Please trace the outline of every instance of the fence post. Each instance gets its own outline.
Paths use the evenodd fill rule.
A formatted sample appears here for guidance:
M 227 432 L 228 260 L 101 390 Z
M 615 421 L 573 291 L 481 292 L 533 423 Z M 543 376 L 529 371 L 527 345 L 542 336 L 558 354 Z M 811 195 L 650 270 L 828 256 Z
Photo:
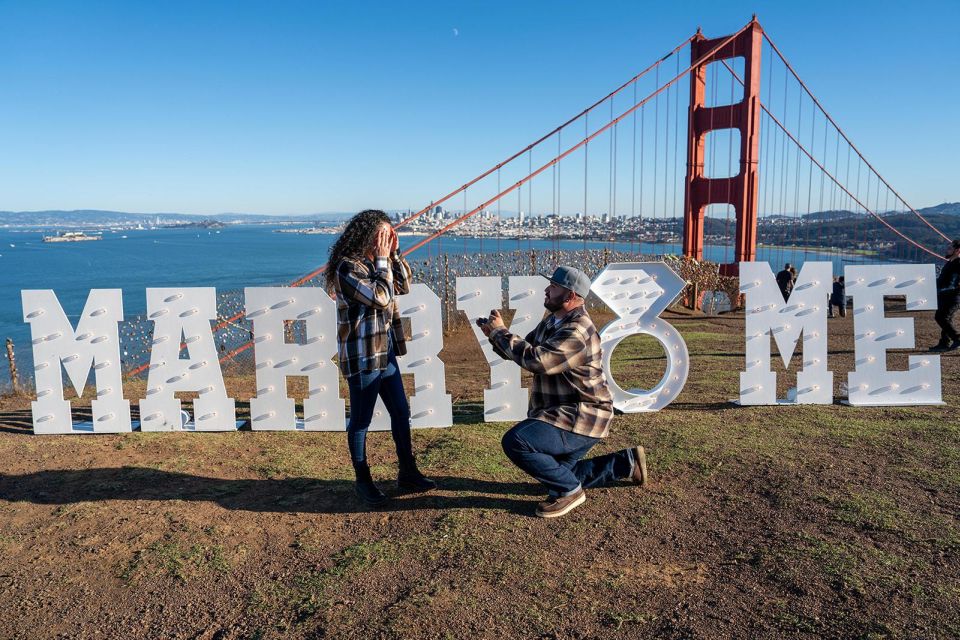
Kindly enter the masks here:
M 21 392 L 18 376 L 15 357 L 14 346 L 12 339 L 8 338 L 6 340 L 6 348 L 11 380 L 13 389 L 14 392 L 18 394 Z
M 449 333 L 451 325 L 449 275 L 449 270 L 448 255 L 444 254 L 443 258 L 444 264 L 444 329 L 445 333 Z

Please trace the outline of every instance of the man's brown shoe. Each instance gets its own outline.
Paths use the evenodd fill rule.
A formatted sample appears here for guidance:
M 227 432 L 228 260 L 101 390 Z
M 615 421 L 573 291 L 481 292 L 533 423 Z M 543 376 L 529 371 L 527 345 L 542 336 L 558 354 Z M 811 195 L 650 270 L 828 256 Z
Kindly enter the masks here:
M 536 515 L 543 518 L 550 518 L 562 516 L 585 502 L 585 491 L 581 488 L 574 493 L 567 496 L 551 498 L 546 501 L 539 503 L 536 511 Z
M 644 448 L 640 446 L 632 448 L 632 454 L 634 461 L 634 466 L 629 478 L 636 484 L 641 485 L 645 485 L 648 480 L 648 472 L 647 468 Z

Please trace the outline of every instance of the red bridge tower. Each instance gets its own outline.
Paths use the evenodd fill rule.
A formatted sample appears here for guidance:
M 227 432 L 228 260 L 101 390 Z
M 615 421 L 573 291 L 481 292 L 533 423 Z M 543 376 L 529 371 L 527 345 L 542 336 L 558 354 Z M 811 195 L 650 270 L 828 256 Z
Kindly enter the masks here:
M 685 195 L 683 249 L 685 255 L 699 260 L 703 259 L 704 209 L 711 204 L 732 204 L 736 213 L 735 263 L 721 266 L 721 274 L 737 275 L 739 261 L 755 260 L 759 176 L 758 172 L 760 105 L 760 69 L 763 32 L 755 17 L 750 24 L 725 46 L 703 61 L 690 73 L 691 93 L 688 132 L 688 153 Z M 744 93 L 742 101 L 728 105 L 709 107 L 705 106 L 707 64 L 737 57 L 744 58 Z M 740 170 L 738 175 L 726 178 L 705 178 L 705 137 L 708 132 L 721 129 L 738 129 L 740 134 Z M 706 53 L 730 36 L 708 40 L 699 31 L 691 43 L 691 63 L 695 63 Z

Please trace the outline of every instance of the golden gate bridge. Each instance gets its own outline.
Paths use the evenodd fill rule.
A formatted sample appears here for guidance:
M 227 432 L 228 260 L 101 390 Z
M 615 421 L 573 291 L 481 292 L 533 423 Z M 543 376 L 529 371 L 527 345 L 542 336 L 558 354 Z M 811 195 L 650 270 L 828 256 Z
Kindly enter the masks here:
M 755 18 L 734 34 L 708 39 L 699 29 L 645 69 L 546 134 L 399 222 L 400 229 L 441 205 L 460 208 L 456 218 L 404 250 L 408 257 L 483 212 L 497 212 L 479 219 L 491 237 L 505 207 L 555 217 L 562 211 L 582 213 L 585 243 L 589 214 L 604 211 L 607 217 L 625 220 L 630 243 L 656 228 L 655 240 L 691 259 L 702 260 L 708 247 L 718 259 L 720 274 L 737 276 L 739 262 L 756 260 L 758 244 L 771 248 L 766 255 L 777 257 L 777 249 L 841 255 L 860 262 L 881 261 L 940 262 L 940 246 L 950 238 L 903 198 L 854 144 Z M 213 325 L 214 332 L 241 329 L 235 337 L 245 337 L 244 312 L 237 312 Z M 242 342 L 222 355 L 222 363 L 253 347 L 252 340 Z M 323 266 L 288 284 L 295 287 L 316 283 Z M 135 376 L 149 367 L 144 363 L 128 373 Z

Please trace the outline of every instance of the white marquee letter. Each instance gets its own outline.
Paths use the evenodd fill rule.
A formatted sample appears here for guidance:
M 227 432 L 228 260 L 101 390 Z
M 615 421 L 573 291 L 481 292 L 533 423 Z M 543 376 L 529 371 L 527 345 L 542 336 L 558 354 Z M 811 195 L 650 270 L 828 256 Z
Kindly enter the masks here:
M 770 368 L 770 335 L 774 338 L 786 368 L 802 333 L 802 351 L 804 359 L 801 370 L 797 374 L 795 400 L 780 401 L 780 403 L 811 404 L 831 404 L 833 396 L 833 373 L 827 370 L 827 301 L 832 287 L 832 264 L 827 262 L 805 262 L 788 300 L 784 301 L 769 264 L 765 262 L 740 262 L 740 290 L 746 297 L 746 371 L 740 373 L 740 405 L 769 405 L 778 403 L 776 396 L 776 375 Z
M 887 371 L 886 366 L 886 350 L 894 348 L 911 348 L 915 347 L 913 318 L 889 318 L 884 316 L 884 296 L 906 296 L 906 310 L 936 309 L 937 301 L 934 266 L 929 264 L 915 265 L 870 265 L 845 267 L 846 291 L 854 298 L 855 370 L 848 375 L 849 404 L 858 406 L 935 404 L 942 402 L 940 356 L 930 355 L 909 356 L 908 371 Z
M 253 322 L 257 395 L 250 399 L 251 426 L 252 430 L 295 430 L 299 427 L 306 431 L 327 430 L 344 430 L 344 402 L 339 396 L 339 374 L 331 359 L 337 354 L 336 304 L 322 288 L 300 287 L 245 288 L 246 317 Z M 308 380 L 308 395 L 303 401 L 304 420 L 300 422 L 296 419 L 295 400 L 287 396 L 287 376 L 306 376 Z M 306 344 L 290 344 L 285 341 L 285 324 L 286 320 L 303 320 L 306 328 Z
M 195 391 L 200 393 L 194 404 L 194 423 L 196 431 L 223 431 L 236 429 L 234 400 L 227 397 L 210 323 L 217 318 L 215 288 L 148 288 L 146 292 L 148 317 L 154 322 L 153 343 L 145 398 L 140 403 L 142 431 L 168 431 L 181 429 L 180 415 L 181 403 L 173 394 L 179 391 Z M 180 359 L 181 338 L 186 345 L 187 359 Z
M 111 433 L 131 431 L 130 404 L 123 396 L 120 364 L 118 324 L 123 318 L 122 293 L 120 289 L 95 289 L 90 291 L 75 332 L 53 290 L 25 290 L 21 292 L 24 321 L 29 323 L 31 328 L 36 386 L 38 399 L 31 404 L 35 434 L 85 433 L 92 430 L 73 429 L 70 403 L 64 399 L 61 363 L 78 395 L 82 395 L 91 367 L 95 373 L 97 396 L 91 403 L 93 417 L 92 432 Z
M 618 316 L 600 331 L 604 375 L 613 396 L 614 407 L 626 413 L 656 411 L 666 406 L 676 398 L 685 384 L 689 368 L 689 356 L 685 342 L 677 330 L 658 316 L 684 288 L 685 282 L 666 264 L 659 262 L 609 264 L 595 279 L 591 288 Z M 649 335 L 657 339 L 665 348 L 667 364 L 665 372 L 659 383 L 651 390 L 633 389 L 626 391 L 617 384 L 612 375 L 610 367 L 611 355 L 618 344 L 625 338 L 633 335 Z
M 502 309 L 502 291 L 501 277 L 457 277 L 457 308 L 465 312 L 491 370 L 491 388 L 484 390 L 484 421 L 510 421 L 526 419 L 529 393 L 520 384 L 520 367 L 512 361 L 505 360 L 495 353 L 489 342 L 475 322 L 478 317 L 487 317 L 491 309 Z M 538 276 L 510 276 L 509 281 L 509 291 L 510 307 L 517 310 L 509 329 L 513 333 L 522 337 L 537 327 L 544 314 L 542 293 L 548 283 L 544 277 Z
M 410 293 L 395 298 L 402 317 L 410 318 L 411 334 L 406 342 L 407 354 L 398 358 L 400 374 L 413 374 L 415 390 L 410 399 L 411 426 L 415 428 L 452 426 L 452 400 L 445 387 L 445 364 L 438 358 L 443 346 L 443 331 L 440 298 L 424 283 L 411 284 Z M 371 430 L 389 430 L 389 419 L 383 400 L 378 398 L 371 424 Z

